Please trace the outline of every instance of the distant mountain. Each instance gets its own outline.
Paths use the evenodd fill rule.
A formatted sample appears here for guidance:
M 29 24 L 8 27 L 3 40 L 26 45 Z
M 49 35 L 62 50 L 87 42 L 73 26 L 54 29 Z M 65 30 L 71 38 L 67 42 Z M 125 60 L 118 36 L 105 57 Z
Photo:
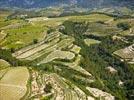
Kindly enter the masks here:
M 82 7 L 88 8 L 101 7 L 107 7 L 111 6 L 109 7 L 116 6 L 128 6 L 132 8 L 134 7 L 134 0 L 0 0 L 0 7 L 11 7 L 26 8 L 44 8 L 50 6 L 58 6 L 63 4 L 70 5 L 76 5 Z

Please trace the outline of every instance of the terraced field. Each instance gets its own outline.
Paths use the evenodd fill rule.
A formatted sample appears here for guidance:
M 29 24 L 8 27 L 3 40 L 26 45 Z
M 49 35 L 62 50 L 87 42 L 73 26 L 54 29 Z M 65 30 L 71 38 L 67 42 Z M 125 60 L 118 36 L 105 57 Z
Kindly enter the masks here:
M 59 41 L 60 39 L 56 36 L 58 35 L 59 37 L 59 34 L 56 35 L 52 37 L 54 38 L 49 38 L 52 36 L 48 35 L 49 36 L 45 39 L 44 43 L 42 42 L 39 43 L 35 45 L 29 47 L 25 47 L 27 48 L 21 50 L 21 49 L 15 53 L 13 54 L 16 58 L 29 60 L 33 60 L 38 58 L 57 49 L 63 49 L 68 46 L 74 41 L 73 39 L 68 37 L 69 38 L 62 39 L 64 40 Z M 47 41 L 48 43 L 45 42 Z M 49 41 L 51 42 L 48 42 Z
M 95 97 L 99 97 L 100 99 L 109 100 L 115 100 L 115 98 L 110 94 L 102 91 L 98 89 L 94 88 L 87 87 L 87 88 Z
M 78 99 L 86 100 L 86 96 L 84 92 L 82 91 L 77 87 L 73 85 L 72 86 L 73 89 L 69 88 L 68 84 L 66 84 L 66 80 L 59 77 L 58 75 L 54 74 L 49 74 L 51 75 L 47 75 L 45 78 L 46 82 L 46 85 L 48 83 L 52 85 L 52 89 L 54 89 L 54 91 L 55 97 L 54 95 L 54 100 L 80 100 Z
M 96 40 L 92 39 L 84 39 L 85 44 L 89 46 L 93 44 L 97 44 L 101 42 L 101 41 Z
M 47 63 L 53 61 L 55 59 L 64 59 L 71 60 L 76 56 L 72 53 L 67 51 L 63 51 L 57 50 L 55 51 L 50 54 L 44 59 L 43 59 L 39 64 Z
M 134 62 L 134 44 L 126 48 L 115 51 L 113 54 L 121 58 L 122 61 L 126 61 L 132 64 L 134 64 L 133 60 Z
M 36 99 L 40 98 L 45 99 L 49 97 L 52 99 L 57 100 L 78 100 L 83 99 L 81 100 L 86 100 L 87 97 L 85 93 L 79 88 L 73 84 L 71 83 L 67 83 L 69 82 L 69 81 L 61 77 L 55 73 L 40 73 L 34 70 L 31 70 L 31 76 L 32 80 L 31 83 L 30 94 L 27 95 L 30 95 L 26 98 L 30 99 L 34 99 L 32 98 Z M 49 86 L 51 86 L 50 90 L 47 89 L 49 84 Z M 89 97 L 93 99 L 94 100 L 92 96 L 87 96 Z M 70 85 L 70 84 L 71 84 L 71 88 Z
M 18 59 L 23 60 L 28 60 L 32 61 L 36 59 L 39 59 L 37 65 L 45 64 L 51 62 L 61 64 L 69 67 L 73 69 L 82 73 L 90 76 L 91 74 L 89 73 L 80 66 L 79 67 L 79 63 L 81 59 L 81 55 L 79 55 L 80 50 L 81 48 L 76 45 L 73 45 L 73 43 L 74 39 L 71 37 L 69 37 L 58 32 L 53 32 L 55 33 L 48 34 L 45 40 L 37 44 L 32 45 L 21 49 L 12 54 L 12 55 Z M 68 62 L 64 61 L 60 62 L 61 59 L 65 60 L 69 60 L 71 62 Z M 65 51 L 65 50 L 69 50 L 70 51 Z M 57 60 L 59 61 L 54 61 Z
M 82 55 L 77 55 L 74 61 L 72 62 L 67 62 L 55 61 L 52 62 L 60 64 L 70 67 L 68 68 L 71 68 L 77 71 L 87 75 L 89 76 L 93 76 L 92 75 L 80 66 L 80 61 L 82 57 L 80 56 Z
M 105 46 L 103 39 L 111 35 L 113 37 L 113 41 L 107 41 L 112 44 L 117 43 L 117 37 L 121 37 L 122 41 L 123 43 L 129 42 L 126 37 L 122 38 L 124 36 L 124 32 L 133 33 L 133 27 L 128 30 L 124 31 L 120 28 L 116 27 L 118 23 L 122 22 L 122 20 L 114 20 L 114 17 L 111 17 L 104 14 L 88 14 L 90 15 L 76 16 L 71 16 L 56 18 L 47 18 L 45 17 L 31 18 L 23 20 L 12 20 L 8 24 L 8 22 L 0 27 L 1 31 L 0 36 L 0 46 L 4 49 L 8 49 L 12 56 L 14 61 L 6 60 L 13 64 L 12 65 L 5 61 L 0 58 L 0 87 L 2 91 L 0 91 L 0 95 L 0 100 L 17 100 L 21 99 L 28 100 L 38 99 L 47 100 L 93 100 L 99 99 L 100 100 L 115 100 L 115 96 L 122 91 L 121 89 L 114 95 L 113 91 L 116 91 L 117 88 L 121 88 L 117 85 L 117 80 L 111 85 L 108 84 L 115 79 L 119 79 L 119 76 L 115 77 L 116 76 L 103 72 L 107 75 L 103 76 L 100 71 L 104 72 L 102 71 L 112 62 L 108 62 L 108 60 L 116 60 L 111 58 L 101 60 L 106 56 L 102 56 L 105 50 L 101 49 L 100 44 Z M 114 54 L 122 59 L 128 60 L 132 63 L 134 59 L 133 44 L 131 46 L 114 52 Z M 81 22 L 89 26 L 87 30 L 86 29 L 80 34 L 76 32 L 79 29 L 83 28 Z M 74 26 L 74 31 L 71 25 L 65 26 L 64 26 L 65 21 L 73 22 Z M 26 65 L 28 61 L 28 67 L 17 67 L 13 68 L 13 65 Z M 71 31 L 64 31 L 69 27 Z M 125 19 L 125 21 L 130 23 L 129 19 Z M 103 50 L 98 53 L 97 49 Z M 81 37 L 75 37 L 76 34 L 77 34 Z M 108 76 L 112 80 L 107 80 Z M 113 90 L 112 86 L 116 84 Z M 63 30 L 59 31 L 62 26 Z M 94 58 L 95 55 L 99 58 Z M 93 48 L 90 48 L 92 44 Z M 92 51 L 89 51 L 89 47 Z M 102 66 L 100 62 L 103 62 Z M 113 65 L 112 67 L 117 67 Z M 132 21 L 131 27 L 133 23 Z M 108 51 L 110 47 L 108 47 Z
M 116 34 L 120 32 L 121 30 L 115 27 L 116 26 L 111 26 L 107 24 L 94 23 L 90 23 L 88 27 L 90 28 L 85 32 L 86 35 L 90 35 L 103 36 L 114 34 L 116 33 Z

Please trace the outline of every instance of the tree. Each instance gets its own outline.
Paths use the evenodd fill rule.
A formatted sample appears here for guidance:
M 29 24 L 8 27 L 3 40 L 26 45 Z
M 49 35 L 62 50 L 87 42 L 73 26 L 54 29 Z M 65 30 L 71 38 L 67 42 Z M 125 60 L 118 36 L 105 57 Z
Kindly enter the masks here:
M 51 28 L 47 31 L 47 34 L 49 34 L 55 31 L 55 29 Z
M 127 23 L 123 22 L 120 23 L 119 24 L 118 22 L 117 27 L 123 29 L 121 30 L 126 30 L 130 29 L 131 26 Z
M 11 53 L 14 53 L 16 51 L 14 50 L 16 49 L 12 48 L 10 49 Z
M 51 84 L 50 83 L 46 84 L 46 87 L 44 89 L 44 90 L 46 93 L 50 93 L 52 88 Z
M 33 39 L 33 43 L 36 44 L 38 43 L 38 39 Z

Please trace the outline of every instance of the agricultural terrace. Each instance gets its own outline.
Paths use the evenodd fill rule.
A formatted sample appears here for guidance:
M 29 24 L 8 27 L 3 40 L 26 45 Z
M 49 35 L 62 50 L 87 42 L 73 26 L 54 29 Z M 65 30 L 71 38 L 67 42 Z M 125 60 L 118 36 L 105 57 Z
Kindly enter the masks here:
M 43 73 L 41 74 L 33 70 L 32 73 L 32 80 L 31 85 L 32 83 L 31 90 L 31 96 L 29 96 L 30 98 L 28 99 L 33 99 L 33 98 L 35 99 L 40 97 L 40 98 L 44 99 L 50 96 L 52 98 L 50 99 L 59 100 L 74 100 L 79 98 L 79 94 L 78 92 L 80 91 L 76 91 L 71 88 L 70 87 L 66 82 L 67 82 L 66 79 L 63 78 L 54 73 L 49 74 L 47 73 Z M 85 93 L 84 96 L 86 96 Z
M 88 90 L 92 93 L 94 97 L 99 97 L 97 98 L 104 100 L 102 99 L 107 100 L 115 100 L 114 96 L 113 96 L 110 94 L 96 88 L 86 87 L 87 89 Z
M 132 62 L 131 61 L 133 62 L 134 56 L 134 44 L 126 48 L 115 51 L 113 54 L 119 57 L 124 60 Z
M 57 50 L 49 54 L 46 58 L 42 60 L 39 64 L 42 64 L 50 62 L 56 59 L 63 59 L 72 60 L 75 56 L 75 54 L 71 52 L 67 51 L 66 51 Z
M 91 74 L 84 69 L 79 65 L 81 59 L 81 55 L 79 55 L 81 48 L 78 46 L 73 44 L 74 40 L 75 39 L 66 35 L 64 35 L 58 32 L 53 32 L 49 34 L 48 33 L 45 39 L 45 40 L 33 45 L 28 46 L 19 50 L 14 53 L 13 52 L 13 56 L 17 58 L 17 59 L 24 60 L 28 60 L 32 61 L 38 59 L 37 65 L 48 63 L 50 62 L 57 63 L 67 66 L 73 69 L 89 76 L 91 76 Z M 63 61 L 59 61 L 62 60 L 70 60 L 69 62 Z
M 58 61 L 52 61 L 55 63 L 61 64 L 69 67 L 72 68 L 72 69 L 77 71 L 86 75 L 90 76 L 92 75 L 80 66 L 80 62 L 81 58 L 82 58 L 80 54 L 79 54 L 74 58 L 76 59 L 72 62 L 68 62 Z
M 91 39 L 84 39 L 85 44 L 88 46 L 92 45 L 93 44 L 97 44 L 102 42 L 97 40 Z
M 0 96 L 0 99 L 3 100 L 9 100 L 13 99 L 14 100 L 18 100 L 24 96 L 27 90 L 27 87 L 26 87 L 28 79 L 29 79 L 29 72 L 27 68 L 23 67 L 18 67 L 16 68 L 10 68 L 10 71 L 9 69 L 7 73 L 6 71 L 6 73 L 2 78 L 0 81 L 0 90 L 1 88 L 0 94 L 3 96 Z
M 60 39 L 60 36 L 58 32 L 56 33 L 52 33 L 50 34 L 52 35 L 48 34 L 45 40 L 36 44 L 23 48 L 18 51 L 14 53 L 13 52 L 13 56 L 14 56 L 19 59 L 28 60 L 34 60 L 44 55 L 52 52 L 57 49 L 60 50 L 65 48 L 71 45 L 74 40 L 73 38 L 65 36 L 61 36 L 62 39 Z
M 104 36 L 113 34 L 117 34 L 117 33 L 121 32 L 121 30 L 115 26 L 112 26 L 107 24 L 103 24 L 100 22 L 97 22 L 93 23 L 89 23 L 88 28 L 88 30 L 84 33 L 87 35 L 91 35 L 89 34 L 99 36 Z
M 45 77 L 45 81 L 47 85 L 48 83 L 51 84 L 52 88 L 54 91 L 54 95 L 53 99 L 56 100 L 76 100 L 81 98 L 82 100 L 86 100 L 86 96 L 84 92 L 80 89 L 71 83 L 72 88 L 71 89 L 67 83 L 66 85 L 67 81 L 67 80 L 60 77 L 56 74 L 49 74 L 51 75 L 46 75 Z
M 79 54 L 79 53 L 81 49 L 82 48 L 76 45 L 73 45 L 72 50 L 71 48 L 71 52 L 74 52 L 75 54 Z
M 45 39 L 45 41 L 42 41 L 36 44 L 30 45 L 21 49 L 20 50 L 15 52 L 14 54 L 13 52 L 13 56 L 17 56 L 16 57 L 26 52 L 30 51 L 31 52 L 30 50 L 32 50 L 38 47 L 41 49 L 44 49 L 45 48 L 44 45 L 46 46 L 48 45 L 44 43 L 46 42 L 50 41 L 48 42 L 52 41 L 54 42 L 49 43 L 50 44 L 54 45 L 52 44 L 59 40 L 60 39 L 56 39 L 57 38 L 61 35 L 57 32 L 56 33 L 48 34 Z M 52 40 L 54 39 L 56 40 L 55 41 Z M 39 51 L 39 50 L 38 49 L 38 51 Z
M 129 25 L 130 27 L 130 29 L 121 31 L 119 34 L 122 36 L 133 35 L 134 31 L 134 19 L 133 18 L 130 18 L 126 19 L 119 19 L 115 21 L 111 22 L 111 25 L 115 25 L 114 26 L 119 24 L 120 23 L 125 23 Z

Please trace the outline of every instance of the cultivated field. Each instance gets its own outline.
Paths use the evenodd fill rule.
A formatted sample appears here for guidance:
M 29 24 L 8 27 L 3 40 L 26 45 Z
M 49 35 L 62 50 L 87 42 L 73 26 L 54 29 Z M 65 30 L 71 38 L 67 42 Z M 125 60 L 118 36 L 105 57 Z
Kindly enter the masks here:
M 57 75 L 55 74 L 52 74 L 45 76 L 45 80 L 46 84 L 49 83 L 51 84 L 53 89 L 54 89 L 54 98 L 53 96 L 54 100 L 78 100 L 83 99 L 81 100 L 86 100 L 86 96 L 84 92 L 76 86 L 72 84 L 73 89 L 72 89 L 66 84 L 66 80 L 64 79 L 63 79 Z
M 80 61 L 82 57 L 80 56 L 82 55 L 77 55 L 74 61 L 72 62 L 67 62 L 57 61 L 53 61 L 60 64 L 65 65 L 73 69 L 74 70 L 75 70 L 86 75 L 90 76 L 92 75 L 80 66 Z
M 87 91 L 88 90 L 96 97 L 97 97 L 101 100 L 101 99 L 104 100 L 102 99 L 107 100 L 115 100 L 115 99 L 111 94 L 104 92 L 101 90 L 94 88 L 87 87 Z
M 133 64 L 134 62 L 133 63 L 134 57 L 134 44 L 130 46 L 123 49 L 118 50 L 113 53 L 115 55 L 119 57 L 124 61 L 125 60 Z
M 29 73 L 27 69 L 28 68 L 22 67 L 18 67 L 16 68 L 9 68 L 11 69 L 7 71 L 5 75 L 4 75 L 0 81 L 0 90 L 1 88 L 0 95 L 1 95 L 0 98 L 2 100 L 12 100 L 10 99 L 14 100 L 18 100 L 24 96 L 27 90 L 27 87 L 26 87 L 28 79 L 29 79 Z
M 15 52 L 14 54 L 13 52 L 13 56 L 14 56 L 19 59 L 28 60 L 34 60 L 48 53 L 50 53 L 56 50 L 61 50 L 65 48 L 66 48 L 71 45 L 74 40 L 74 39 L 70 37 L 66 37 L 65 35 L 65 37 L 61 35 L 60 37 L 60 33 L 56 32 L 58 33 L 55 32 L 55 33 L 48 34 L 45 40 L 34 45 L 29 46 L 25 48 L 20 49 L 20 50 Z M 63 39 L 60 39 L 61 38 Z
M 59 34 L 58 34 L 54 36 L 53 35 L 53 39 L 52 36 L 48 35 L 50 36 L 46 36 L 48 37 L 44 40 L 46 41 L 42 41 L 36 44 L 28 46 L 28 47 L 23 48 L 18 51 L 17 51 L 12 55 L 14 56 L 18 58 L 18 59 L 22 59 L 32 56 L 32 55 L 37 53 L 40 54 L 38 53 L 49 47 L 55 45 L 55 43 L 57 43 L 59 41 L 58 36 L 59 38 Z M 44 42 L 50 41 L 51 39 L 51 42 L 47 43 Z
M 56 59 L 61 59 L 72 60 L 75 56 L 76 55 L 71 52 L 65 51 L 55 50 L 57 51 L 55 51 L 51 53 L 44 59 L 40 62 L 37 64 L 42 64 L 50 62 Z
M 71 52 L 75 52 L 73 53 L 79 54 L 81 49 L 82 48 L 76 45 L 72 45 L 74 46 L 71 48 Z
M 95 44 L 101 43 L 102 42 L 97 40 L 91 39 L 84 39 L 85 44 L 88 46 Z
M 84 33 L 87 35 L 91 35 L 100 36 L 104 36 L 114 34 L 118 34 L 121 30 L 117 28 L 117 27 L 113 25 L 113 26 L 106 24 L 102 24 L 98 22 L 96 23 L 90 23 L 88 27 L 89 27 L 87 31 Z

